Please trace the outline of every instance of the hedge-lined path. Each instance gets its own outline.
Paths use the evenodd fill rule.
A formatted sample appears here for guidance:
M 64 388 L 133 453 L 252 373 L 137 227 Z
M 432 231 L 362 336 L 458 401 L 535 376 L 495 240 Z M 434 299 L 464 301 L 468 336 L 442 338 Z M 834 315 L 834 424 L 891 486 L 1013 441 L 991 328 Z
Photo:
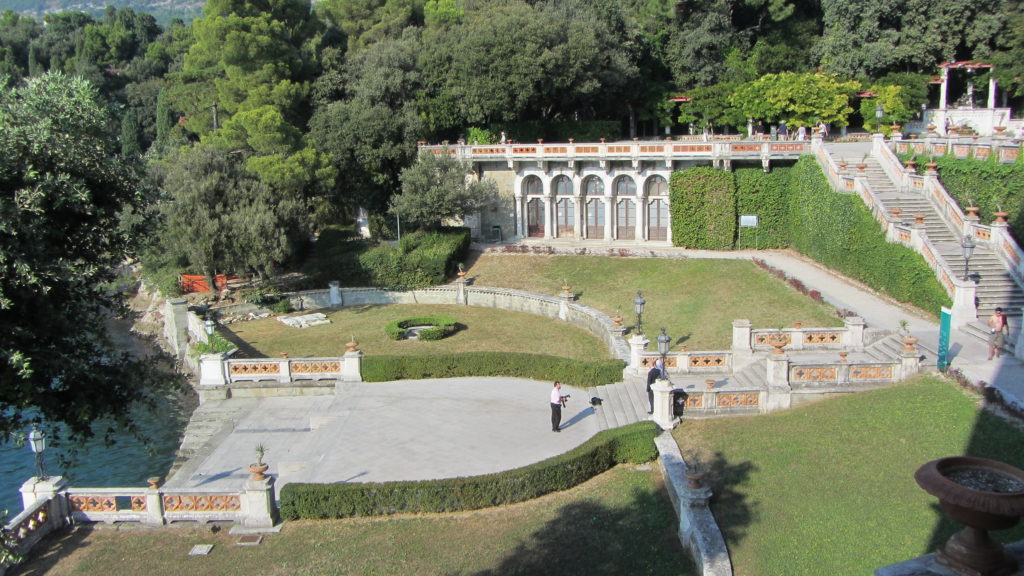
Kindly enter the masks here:
M 551 432 L 548 399 L 552 383 L 522 379 L 490 377 L 342 384 L 335 396 L 283 397 L 210 401 L 197 408 L 191 422 L 204 422 L 203 413 L 216 413 L 235 403 L 245 408 L 232 408 L 232 419 L 218 430 L 208 426 L 206 445 L 167 482 L 168 487 L 215 491 L 240 489 L 249 475 L 246 467 L 255 460 L 254 446 L 261 443 L 268 449 L 264 459 L 277 479 L 277 489 L 290 482 L 332 483 L 349 481 L 368 482 L 428 479 L 486 474 L 525 466 L 563 453 L 585 442 L 600 430 L 587 391 L 563 386 L 563 392 L 571 395 L 562 417 L 563 432 Z
M 917 310 L 878 293 L 858 282 L 826 268 L 814 261 L 790 250 L 738 251 L 723 252 L 677 248 L 668 245 L 654 248 L 646 244 L 642 245 L 623 242 L 603 245 L 593 241 L 582 242 L 566 239 L 528 239 L 520 243 L 561 254 L 572 254 L 584 246 L 590 254 L 600 255 L 606 249 L 615 254 L 625 251 L 640 257 L 731 259 L 760 259 L 802 281 L 809 290 L 818 290 L 826 301 L 838 309 L 851 311 L 864 318 L 868 328 L 896 333 L 900 320 L 908 320 L 912 334 L 918 338 L 923 348 L 933 351 L 938 350 L 939 324 Z M 951 367 L 962 370 L 972 381 L 983 381 L 998 389 L 1007 401 L 1024 411 L 1024 362 L 1007 353 L 997 360 L 987 361 L 988 349 L 986 342 L 970 330 L 954 330 L 950 342 Z M 1018 317 L 1010 318 L 1010 342 L 1016 342 L 1021 326 Z M 499 245 L 474 245 L 474 248 L 500 253 L 504 248 Z M 731 322 L 733 318 L 724 313 L 723 322 Z

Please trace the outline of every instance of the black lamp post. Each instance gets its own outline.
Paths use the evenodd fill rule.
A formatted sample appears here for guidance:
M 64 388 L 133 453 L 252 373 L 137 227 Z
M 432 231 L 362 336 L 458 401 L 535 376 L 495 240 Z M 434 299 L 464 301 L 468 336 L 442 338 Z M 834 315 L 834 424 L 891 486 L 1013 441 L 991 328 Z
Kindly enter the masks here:
M 878 131 L 881 132 L 882 119 L 884 115 L 884 109 L 880 103 L 876 105 L 875 114 L 877 126 Z
M 973 254 L 976 244 L 972 236 L 970 235 L 965 235 L 961 244 L 962 251 L 965 262 L 965 271 L 964 280 L 970 280 L 969 271 L 969 261 Z
M 660 335 L 657 338 L 658 351 L 661 357 L 663 369 L 664 370 L 665 361 L 671 341 L 671 337 L 666 332 L 666 328 L 662 327 Z
M 37 425 L 33 425 L 32 429 L 28 434 L 27 439 L 30 449 L 35 456 L 35 460 L 38 479 L 42 481 L 48 478 L 45 472 L 43 453 L 46 448 L 46 436 L 44 432 L 39 429 Z
M 637 295 L 633 302 L 637 320 L 636 324 L 637 326 L 637 334 L 643 334 L 642 327 L 642 317 L 646 301 L 642 296 L 642 291 L 638 290 Z

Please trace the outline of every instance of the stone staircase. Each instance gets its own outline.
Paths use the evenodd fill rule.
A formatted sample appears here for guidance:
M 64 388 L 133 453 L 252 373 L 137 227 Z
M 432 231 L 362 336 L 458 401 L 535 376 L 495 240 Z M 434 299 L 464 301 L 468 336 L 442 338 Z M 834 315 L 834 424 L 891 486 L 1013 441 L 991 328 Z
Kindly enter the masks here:
M 966 270 L 977 285 L 976 294 L 979 318 L 988 318 L 996 307 L 1002 307 L 1008 316 L 1019 316 L 1024 305 L 1024 291 L 991 249 L 979 242 L 969 263 L 969 272 L 960 246 L 961 238 L 950 229 L 929 200 L 915 193 L 899 191 L 875 158 L 863 155 L 870 149 L 870 145 L 865 143 L 843 144 L 830 143 L 825 147 L 835 160 L 844 159 L 850 163 L 849 171 L 857 163 L 867 163 L 866 175 L 868 184 L 888 214 L 892 214 L 895 208 L 900 210 L 899 219 L 904 225 L 913 226 L 916 214 L 924 215 L 924 232 L 936 251 L 950 266 L 954 274 L 962 277 Z

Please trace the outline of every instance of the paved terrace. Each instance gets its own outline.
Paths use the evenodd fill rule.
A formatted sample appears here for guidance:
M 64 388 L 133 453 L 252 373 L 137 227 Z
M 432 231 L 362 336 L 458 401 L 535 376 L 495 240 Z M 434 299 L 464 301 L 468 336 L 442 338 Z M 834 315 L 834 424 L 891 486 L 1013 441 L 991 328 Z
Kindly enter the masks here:
M 462 378 L 458 379 L 345 384 L 335 396 L 306 397 L 246 398 L 209 402 L 198 409 L 185 436 L 198 449 L 167 483 L 169 487 L 202 490 L 236 490 L 244 483 L 257 443 L 268 447 L 266 459 L 280 487 L 289 482 L 325 482 L 409 480 L 484 474 L 515 468 L 560 454 L 586 441 L 602 427 L 588 401 L 591 391 L 566 388 L 572 397 L 563 415 L 564 432 L 557 434 L 550 431 L 548 399 L 551 383 L 509 378 Z M 901 319 L 909 319 L 913 333 L 927 350 L 937 349 L 938 324 L 788 251 L 721 253 L 665 248 L 652 251 L 658 256 L 676 258 L 763 259 L 820 292 L 834 307 L 852 310 L 864 318 L 870 328 L 896 331 Z M 998 387 L 1006 396 L 1024 406 L 1024 364 L 1012 356 L 987 362 L 987 345 L 970 335 L 954 332 L 951 342 L 952 367 L 962 369 L 973 380 L 984 380 Z M 544 244 L 570 252 L 577 247 L 573 242 L 548 241 Z

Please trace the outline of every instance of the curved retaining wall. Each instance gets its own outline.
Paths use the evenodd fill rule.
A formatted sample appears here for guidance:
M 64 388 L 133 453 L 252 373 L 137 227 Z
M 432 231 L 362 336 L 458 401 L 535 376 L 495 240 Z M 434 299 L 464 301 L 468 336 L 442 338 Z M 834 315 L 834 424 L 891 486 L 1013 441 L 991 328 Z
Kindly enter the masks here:
M 612 356 L 622 360 L 628 364 L 630 360 L 629 346 L 622 334 L 622 329 L 615 327 L 610 317 L 594 308 L 574 302 L 571 297 L 551 296 L 525 291 L 492 287 L 448 285 L 407 291 L 396 291 L 373 288 L 343 288 L 339 290 L 340 303 L 331 303 L 329 290 L 316 290 L 291 294 L 290 299 L 296 308 L 310 309 L 316 307 L 401 304 L 465 305 L 523 312 L 554 319 L 560 319 L 586 330 L 604 342 Z

